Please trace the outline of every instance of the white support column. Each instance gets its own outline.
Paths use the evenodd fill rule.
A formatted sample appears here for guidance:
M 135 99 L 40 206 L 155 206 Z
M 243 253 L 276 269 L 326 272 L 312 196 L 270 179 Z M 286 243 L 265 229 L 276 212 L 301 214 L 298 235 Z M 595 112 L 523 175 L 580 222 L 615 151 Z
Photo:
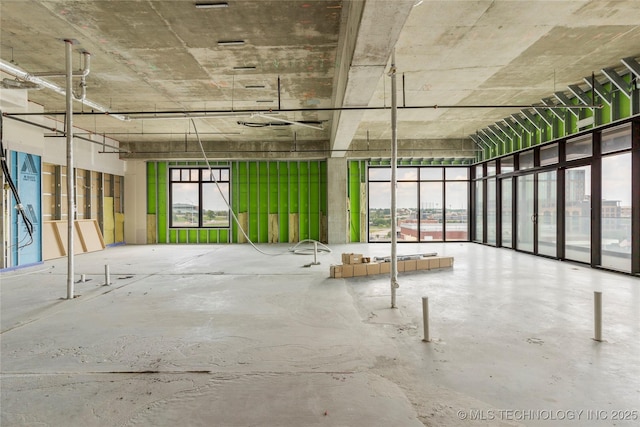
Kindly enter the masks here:
M 66 54 L 66 124 L 66 165 L 67 173 L 66 177 L 67 191 L 67 262 L 67 299 L 74 299 L 74 227 L 75 211 L 74 182 L 73 178 L 74 174 L 73 143 L 73 104 L 72 96 L 73 84 L 72 79 L 73 75 L 72 68 L 72 48 L 73 42 L 70 40 L 65 40 Z
M 391 277 L 390 281 L 391 293 L 391 308 L 397 308 L 396 301 L 396 290 L 399 286 L 397 279 L 397 214 L 396 210 L 397 206 L 397 100 L 395 54 L 395 49 L 393 50 L 391 68 L 389 73 L 391 78 L 391 97 L 392 101 L 391 110 L 392 152 L 391 161 Z

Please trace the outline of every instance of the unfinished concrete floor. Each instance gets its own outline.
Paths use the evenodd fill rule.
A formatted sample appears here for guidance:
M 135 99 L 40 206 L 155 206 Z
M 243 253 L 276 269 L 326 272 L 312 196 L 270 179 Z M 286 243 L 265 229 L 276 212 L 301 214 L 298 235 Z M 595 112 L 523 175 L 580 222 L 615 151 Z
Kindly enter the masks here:
M 122 246 L 76 257 L 77 280 L 84 273 L 89 281 L 76 284 L 77 298 L 66 301 L 66 258 L 31 268 L 1 275 L 1 426 L 426 426 L 530 425 L 534 426 L 637 425 L 640 411 L 640 279 L 475 244 L 439 244 L 400 245 L 399 254 L 434 252 L 456 258 L 452 269 L 399 274 L 398 309 L 390 309 L 390 288 L 388 276 L 341 279 L 328 279 L 329 265 L 340 262 L 341 252 L 359 252 L 372 256 L 389 255 L 389 244 L 355 244 L 332 247 L 333 252 L 319 256 L 320 266 L 302 267 L 314 258 L 288 253 L 286 244 L 260 247 L 279 256 L 262 256 L 249 245 L 173 246 Z M 593 294 L 596 290 L 604 292 L 603 342 L 593 342 Z M 432 343 L 423 342 L 421 296 L 429 296 Z M 104 264 L 110 265 L 112 285 L 104 286 Z

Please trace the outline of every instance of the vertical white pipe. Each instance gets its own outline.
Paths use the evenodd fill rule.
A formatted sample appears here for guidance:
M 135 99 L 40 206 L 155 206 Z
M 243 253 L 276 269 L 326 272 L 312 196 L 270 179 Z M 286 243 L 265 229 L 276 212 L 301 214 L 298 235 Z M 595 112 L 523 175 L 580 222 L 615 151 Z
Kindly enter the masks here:
M 108 264 L 106 265 L 105 266 L 105 285 L 109 285 L 111 284 L 110 277 L 110 268 Z
M 594 294 L 594 341 L 602 341 L 602 292 L 595 291 Z
M 67 299 L 74 299 L 74 226 L 75 206 L 74 193 L 73 170 L 73 132 L 72 77 L 72 40 L 65 40 L 66 52 L 66 89 L 65 93 L 66 101 L 66 161 L 67 174 L 66 178 L 67 188 L 67 240 L 68 238 L 67 247 L 67 265 L 68 269 L 67 276 Z
M 392 100 L 391 111 L 392 149 L 391 162 L 391 284 L 391 308 L 396 308 L 396 290 L 399 286 L 397 279 L 397 213 L 396 211 L 397 203 L 397 113 L 396 78 L 395 55 L 395 48 L 392 54 L 392 60 L 390 72 L 391 80 L 391 96 Z
M 317 241 L 314 241 L 314 265 L 318 265 L 317 258 Z
M 429 323 L 429 314 L 428 301 L 428 297 L 422 297 L 423 322 L 424 336 L 423 342 L 430 342 Z

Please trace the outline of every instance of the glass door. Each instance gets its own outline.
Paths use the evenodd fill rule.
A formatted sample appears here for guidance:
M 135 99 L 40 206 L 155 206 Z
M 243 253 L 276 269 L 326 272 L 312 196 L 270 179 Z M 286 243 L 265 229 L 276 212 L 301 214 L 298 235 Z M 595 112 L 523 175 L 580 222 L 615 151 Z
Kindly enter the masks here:
M 512 195 L 513 182 L 511 177 L 500 180 L 502 201 L 501 206 L 501 236 L 502 246 L 505 247 L 513 248 L 512 229 L 513 229 L 512 216 L 512 212 L 513 208 L 512 203 L 513 193 Z
M 534 227 L 536 220 L 534 201 L 535 201 L 534 186 L 534 173 L 517 177 L 517 218 L 516 249 L 528 252 L 534 252 Z
M 552 171 L 539 173 L 537 177 L 537 194 L 536 199 L 538 202 L 536 220 L 537 218 L 537 253 L 554 257 L 557 256 L 557 171 Z

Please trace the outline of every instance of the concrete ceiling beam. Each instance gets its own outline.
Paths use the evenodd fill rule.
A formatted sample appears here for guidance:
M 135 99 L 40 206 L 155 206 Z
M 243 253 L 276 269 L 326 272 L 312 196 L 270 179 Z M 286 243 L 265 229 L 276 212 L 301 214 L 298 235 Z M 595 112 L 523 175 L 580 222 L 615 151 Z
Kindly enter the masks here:
M 342 30 L 339 50 L 341 61 L 338 77 L 338 90 L 334 98 L 334 104 L 349 107 L 357 107 L 369 105 L 376 88 L 371 82 L 378 81 L 384 73 L 391 54 L 414 4 L 416 0 L 382 1 L 368 0 L 350 2 L 347 16 L 343 17 L 341 25 L 346 27 Z M 347 151 L 364 115 L 364 111 L 335 112 L 331 138 L 332 155 L 336 157 Z

